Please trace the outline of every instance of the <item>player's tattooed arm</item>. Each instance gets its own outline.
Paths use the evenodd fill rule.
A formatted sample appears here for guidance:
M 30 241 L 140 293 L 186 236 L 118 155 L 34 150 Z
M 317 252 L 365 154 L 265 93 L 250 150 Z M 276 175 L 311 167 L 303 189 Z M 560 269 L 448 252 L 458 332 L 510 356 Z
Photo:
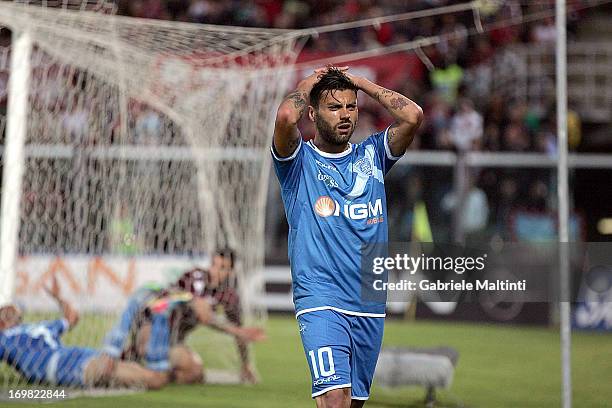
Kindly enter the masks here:
M 391 126 L 387 135 L 390 151 L 395 156 L 401 156 L 412 142 L 415 134 L 422 122 L 423 118 L 423 112 L 420 106 L 400 93 L 387 89 L 372 82 L 362 77 L 355 76 L 348 73 L 347 74 L 359 89 L 378 101 L 389 113 L 394 118 L 395 123 Z
M 297 124 L 304 114 L 309 104 L 309 95 L 312 88 L 318 80 L 320 76 L 327 68 L 319 68 L 311 75 L 302 80 L 298 85 L 296 89 L 287 95 L 279 106 L 276 117 L 273 143 L 277 154 L 281 157 L 290 157 L 295 151 L 299 145 L 301 136 L 298 129 Z
M 305 93 L 299 90 L 295 90 L 286 97 L 285 100 L 290 101 L 300 117 L 302 116 L 306 108 L 308 99 L 308 94 Z
M 303 81 L 298 86 L 298 88 L 285 97 L 278 109 L 275 124 L 273 144 L 277 154 L 281 157 L 289 157 L 297 149 L 301 136 L 297 124 L 303 115 L 308 105 L 308 96 L 314 82 L 310 83 Z
M 390 143 L 396 139 L 397 135 L 397 131 L 398 127 L 397 123 L 393 123 L 389 128 L 387 135 L 388 142 Z

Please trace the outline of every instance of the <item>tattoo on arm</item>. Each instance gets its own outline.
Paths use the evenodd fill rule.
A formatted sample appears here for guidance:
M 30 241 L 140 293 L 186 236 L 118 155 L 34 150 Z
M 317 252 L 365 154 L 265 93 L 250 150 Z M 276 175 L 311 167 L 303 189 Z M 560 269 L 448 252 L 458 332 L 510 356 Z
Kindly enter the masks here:
M 288 95 L 285 100 L 289 100 L 293 103 L 293 107 L 297 110 L 298 110 L 299 114 L 302 115 L 304 111 L 307 104 L 306 101 L 306 95 L 297 90 Z
M 387 135 L 387 143 L 390 144 L 396 138 L 398 129 L 398 125 L 399 124 L 395 123 L 389 128 Z
M 294 151 L 297 147 L 299 142 L 299 138 L 295 138 L 297 139 L 292 139 L 288 141 L 288 146 L 289 150 Z
M 409 105 L 405 98 L 401 97 L 396 97 L 398 98 L 392 98 L 390 102 L 391 104 L 391 108 L 395 110 L 403 110 L 404 107 Z
M 388 97 L 386 96 L 391 96 L 395 93 L 394 92 L 385 88 L 381 87 L 380 86 L 379 90 L 374 93 L 374 98 L 380 103 L 382 103 L 383 98 Z

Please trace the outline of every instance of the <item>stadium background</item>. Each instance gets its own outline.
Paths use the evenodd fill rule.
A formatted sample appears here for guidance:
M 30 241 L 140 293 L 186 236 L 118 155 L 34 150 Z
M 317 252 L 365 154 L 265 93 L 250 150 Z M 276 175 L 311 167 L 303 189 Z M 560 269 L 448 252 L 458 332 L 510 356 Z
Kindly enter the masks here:
M 427 60 L 412 53 L 397 53 L 347 63 L 356 71 L 408 96 L 424 107 L 427 120 L 411 149 L 431 157 L 429 165 L 408 161 L 392 171 L 388 185 L 391 239 L 404 240 L 415 237 L 414 227 L 426 221 L 426 234 L 437 241 L 524 241 L 556 239 L 556 176 L 552 159 L 556 153 L 556 131 L 554 105 L 554 18 L 546 19 L 505 27 L 460 40 L 448 40 L 422 49 L 434 67 L 426 68 Z M 440 316 L 423 305 L 416 306 L 417 321 L 391 320 L 385 345 L 452 345 L 461 352 L 454 386 L 441 399 L 450 406 L 558 406 L 559 368 L 555 310 L 546 305 L 528 304 L 516 317 L 499 319 L 469 305 L 450 315 Z M 275 182 L 270 183 L 266 225 L 266 259 L 270 297 L 282 300 L 269 306 L 281 314 L 270 319 L 270 342 L 255 347 L 263 384 L 246 390 L 235 387 L 173 387 L 157 393 L 99 401 L 87 400 L 87 405 L 144 403 L 165 406 L 183 401 L 188 406 L 308 406 L 306 370 L 296 330 L 287 309 L 286 227 Z M 166 1 L 120 1 L 118 12 L 127 16 L 215 24 L 293 29 L 325 25 L 456 3 L 449 1 L 413 1 L 408 5 L 393 1 L 352 1 L 342 2 L 310 1 Z M 570 121 L 568 129 L 571 151 L 579 153 L 605 153 L 612 147 L 609 135 L 612 118 L 612 58 L 609 23 L 612 13 L 610 5 L 588 8 L 589 1 L 570 1 L 568 26 L 570 78 Z M 328 34 L 310 40 L 297 61 L 304 70 L 296 72 L 296 80 L 306 71 L 310 61 L 429 36 L 466 31 L 475 23 L 471 11 Z M 571 173 L 573 239 L 588 241 L 609 241 L 612 232 L 602 220 L 610 216 L 608 203 L 612 195 L 609 169 L 576 168 Z M 611 378 L 609 335 L 589 331 L 574 336 L 575 396 L 577 406 L 605 406 L 612 398 L 606 385 Z M 475 152 L 508 152 L 551 162 L 551 166 L 521 167 L 487 165 L 462 167 L 461 159 Z M 482 18 L 485 25 L 553 8 L 552 1 L 506 1 L 500 10 Z M 132 104 L 134 134 L 143 138 L 154 137 L 162 121 L 158 112 L 144 105 Z M 361 101 L 357 139 L 389 124 L 389 118 L 364 96 Z M 370 406 L 417 406 L 421 391 L 393 392 L 377 389 Z M 420 318 L 439 320 L 479 320 L 477 324 L 420 322 Z M 192 341 L 206 353 L 206 335 L 199 332 Z M 314 133 L 306 120 L 301 125 L 305 138 Z M 462 205 L 452 194 L 462 187 Z M 253 400 L 244 401 L 247 392 L 253 392 Z M 414 209 L 426 207 L 426 217 Z M 6 109 L 6 98 L 2 99 L 0 109 Z M 283 362 L 291 355 L 291 368 Z M 595 61 L 602 70 L 592 70 Z M 11 38 L 3 35 L 4 46 Z

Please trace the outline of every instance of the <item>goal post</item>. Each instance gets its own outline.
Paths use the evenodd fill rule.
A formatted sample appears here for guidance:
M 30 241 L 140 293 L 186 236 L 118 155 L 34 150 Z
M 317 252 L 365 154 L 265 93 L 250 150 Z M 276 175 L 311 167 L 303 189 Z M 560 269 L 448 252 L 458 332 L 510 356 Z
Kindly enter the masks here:
M 236 280 L 245 322 L 259 322 L 267 316 L 260 298 L 264 290 L 263 273 L 265 201 L 270 168 L 269 146 L 274 124 L 274 113 L 288 87 L 301 43 L 281 30 L 229 27 L 136 19 L 109 14 L 104 1 L 68 1 L 28 4 L 0 1 L 0 27 L 13 33 L 9 52 L 0 52 L 0 74 L 9 77 L 7 121 L 2 158 L 3 175 L 0 238 L 0 302 L 16 302 L 24 307 L 27 317 L 36 320 L 57 316 L 59 311 L 43 290 L 56 275 L 66 298 L 85 316 L 66 339 L 67 344 L 98 348 L 131 293 L 146 282 L 170 283 L 180 272 L 197 265 L 206 267 L 215 248 L 230 247 L 237 253 Z M 238 358 L 234 340 L 224 335 L 208 332 L 195 338 L 197 350 L 211 349 L 211 361 L 204 356 L 205 366 L 238 373 Z M 14 387 L 28 381 L 0 364 L 0 388 Z M 104 13 L 89 12 L 92 7 Z
M 2 163 L 5 169 L 2 181 L 2 196 L 0 218 L 0 307 L 12 301 L 14 288 L 15 266 L 18 249 L 18 236 L 20 212 L 19 208 L 24 164 L 24 149 L 26 134 L 26 128 L 31 51 L 32 45 L 31 38 L 27 30 L 15 31 L 13 35 L 13 44 L 10 62 L 10 68 L 14 75 L 10 75 L 8 85 L 8 102 L 6 140 Z

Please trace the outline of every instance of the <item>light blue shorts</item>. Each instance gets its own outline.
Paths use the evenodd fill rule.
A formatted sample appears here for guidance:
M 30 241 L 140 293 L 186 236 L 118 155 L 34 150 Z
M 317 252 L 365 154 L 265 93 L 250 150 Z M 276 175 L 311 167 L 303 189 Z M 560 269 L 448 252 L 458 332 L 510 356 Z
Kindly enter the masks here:
M 88 362 L 101 354 L 98 350 L 81 347 L 62 347 L 55 352 L 50 361 L 47 372 L 47 381 L 56 385 L 71 387 L 85 387 L 85 368 Z
M 365 317 L 346 314 L 329 309 L 303 313 L 297 317 L 298 323 L 306 358 L 310 368 L 312 383 L 312 397 L 314 398 L 331 390 L 351 387 L 351 399 L 364 400 L 368 399 L 377 361 L 381 346 L 384 328 L 384 317 Z

